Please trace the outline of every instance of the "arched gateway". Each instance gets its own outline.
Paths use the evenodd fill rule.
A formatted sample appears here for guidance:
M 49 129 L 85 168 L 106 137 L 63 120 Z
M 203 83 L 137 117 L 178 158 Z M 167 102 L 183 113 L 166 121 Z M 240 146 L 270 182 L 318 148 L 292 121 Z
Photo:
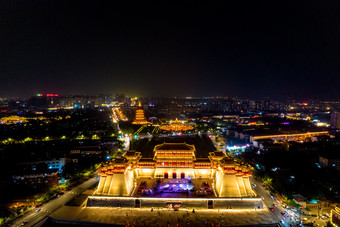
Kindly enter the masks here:
M 174 171 L 172 175 L 173 177 L 171 178 L 176 179 L 177 177 L 177 173 L 175 172 Z
M 129 151 L 124 154 L 122 158 L 117 158 L 106 166 L 102 170 L 99 174 L 101 177 L 97 190 L 95 194 L 101 196 L 135 196 L 140 194 L 149 196 L 153 195 L 162 197 L 161 192 L 169 192 L 176 193 L 189 192 L 195 184 L 198 189 L 204 186 L 203 190 L 198 190 L 193 194 L 200 193 L 208 196 L 225 197 L 251 197 L 255 195 L 253 191 L 249 180 L 250 170 L 247 166 L 235 163 L 233 159 L 226 156 L 223 152 L 217 151 L 211 152 L 205 158 L 196 158 L 196 150 L 194 146 L 184 143 L 164 143 L 154 146 L 154 158 L 142 158 L 141 152 L 133 151 Z M 154 186 L 157 186 L 159 190 L 155 190 Z M 156 195 L 155 193 L 161 193 Z

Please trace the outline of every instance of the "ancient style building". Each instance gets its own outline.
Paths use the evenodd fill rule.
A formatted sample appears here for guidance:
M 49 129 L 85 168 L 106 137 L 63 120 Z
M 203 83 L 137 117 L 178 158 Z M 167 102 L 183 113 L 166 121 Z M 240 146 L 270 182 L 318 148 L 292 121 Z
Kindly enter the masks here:
M 146 120 L 144 115 L 144 111 L 141 107 L 141 103 L 139 103 L 139 109 L 136 110 L 136 115 L 134 121 L 133 120 L 132 124 L 138 124 L 140 125 L 146 124 L 150 123 Z
M 123 158 L 118 158 L 113 161 L 105 168 L 100 173 L 101 176 L 96 195 L 119 196 L 137 196 L 140 190 L 152 192 L 157 184 L 173 185 L 173 190 L 179 192 L 181 188 L 176 188 L 177 186 L 186 187 L 185 190 L 189 190 L 188 182 L 192 185 L 189 189 L 196 190 L 202 190 L 205 195 L 208 187 L 211 192 L 211 196 L 218 197 L 252 197 L 254 194 L 249 181 L 250 171 L 248 167 L 235 163 L 233 159 L 229 158 L 222 152 L 211 152 L 207 158 L 196 158 L 196 151 L 194 145 L 190 145 L 185 143 L 165 143 L 154 146 L 154 158 L 142 158 L 141 153 L 136 151 L 129 151 L 124 154 Z M 203 184 L 205 188 L 201 188 Z
M 165 124 L 161 126 L 160 127 L 161 130 L 177 132 L 193 130 L 194 128 L 194 127 L 188 124 L 184 121 L 179 121 L 177 118 L 175 121 L 171 121 L 167 124 Z

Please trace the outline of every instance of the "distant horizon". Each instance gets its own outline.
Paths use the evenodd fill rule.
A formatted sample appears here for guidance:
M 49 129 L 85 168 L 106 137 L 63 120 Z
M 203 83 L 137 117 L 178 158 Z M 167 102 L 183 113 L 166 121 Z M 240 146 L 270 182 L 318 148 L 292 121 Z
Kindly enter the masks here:
M 154 4 L 141 3 L 122 5 L 107 1 L 48 1 L 33 0 L 4 2 L 0 10 L 0 20 L 4 22 L 0 24 L 1 59 L 0 64 L 0 97 L 28 97 L 35 93 L 42 92 L 66 94 L 103 93 L 125 93 L 130 96 L 157 97 L 190 96 L 232 96 L 254 98 L 271 97 L 274 101 L 291 97 L 295 99 L 305 99 L 312 97 L 329 100 L 340 98 L 340 66 L 339 62 L 340 18 L 340 1 L 276 2 L 277 1 L 218 2 L 202 4 L 166 4 L 162 2 Z
M 224 96 L 220 95 L 216 96 L 143 96 L 131 95 L 124 93 L 95 93 L 73 94 L 61 94 L 54 92 L 44 93 L 40 92 L 42 93 L 37 93 L 30 95 L 25 96 L 8 97 L 0 96 L 0 98 L 10 100 L 17 100 L 19 99 L 28 100 L 33 97 L 37 96 L 37 94 L 42 94 L 42 96 L 46 96 L 46 94 L 58 94 L 59 97 L 82 96 L 88 96 L 107 95 L 111 96 L 120 95 L 125 95 L 125 97 L 130 98 L 162 98 L 177 99 L 175 98 L 182 99 L 225 99 L 232 98 L 230 99 L 252 100 L 266 100 L 284 102 L 289 100 L 287 99 L 290 99 L 298 102 L 319 101 L 340 101 L 340 98 L 336 99 L 336 98 L 331 99 L 315 97 L 301 98 L 295 98 L 291 96 L 284 97 L 280 98 L 274 98 L 266 96 L 267 97 L 251 97 L 229 96 Z

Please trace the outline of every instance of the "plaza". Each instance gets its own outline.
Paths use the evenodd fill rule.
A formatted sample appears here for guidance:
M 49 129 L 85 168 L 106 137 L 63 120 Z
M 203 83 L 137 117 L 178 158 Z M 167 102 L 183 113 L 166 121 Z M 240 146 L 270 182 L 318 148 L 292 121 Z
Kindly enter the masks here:
M 142 152 L 131 150 L 125 153 L 122 158 L 117 158 L 102 168 L 98 185 L 91 195 L 82 203 L 82 207 L 65 206 L 50 215 L 49 222 L 68 224 L 85 224 L 91 226 L 110 224 L 118 226 L 220 226 L 275 225 L 277 222 L 268 210 L 252 188 L 249 179 L 251 175 L 249 167 L 235 163 L 233 159 L 228 157 L 222 152 L 216 151 L 208 153 L 208 157 L 196 158 L 196 146 L 185 143 L 170 143 L 164 142 L 156 145 L 153 150 L 153 158 L 148 157 L 142 158 Z
M 270 212 L 264 209 L 256 210 L 230 210 L 220 209 L 222 210 L 200 209 L 193 212 L 192 210 L 182 209 L 175 211 L 171 209 L 153 209 L 153 211 L 149 208 L 132 209 L 126 208 L 94 208 L 88 207 L 84 208 L 78 207 L 64 207 L 53 213 L 50 217 L 60 220 L 69 220 L 69 223 L 78 223 L 79 221 L 89 223 L 98 223 L 113 224 L 127 226 L 208 226 L 253 226 L 270 225 L 275 226 L 276 222 Z

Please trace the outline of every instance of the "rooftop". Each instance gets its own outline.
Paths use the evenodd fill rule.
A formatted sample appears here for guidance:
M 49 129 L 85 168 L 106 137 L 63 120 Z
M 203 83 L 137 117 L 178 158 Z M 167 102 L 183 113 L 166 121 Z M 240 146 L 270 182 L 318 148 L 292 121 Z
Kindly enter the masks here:
M 209 158 L 198 158 L 193 162 L 198 163 L 209 163 L 210 165 L 211 162 Z
M 165 143 L 184 143 L 184 141 L 187 145 L 191 144 L 189 145 L 193 144 L 196 151 L 195 154 L 196 158 L 205 158 L 209 156 L 209 152 L 213 152 L 215 149 L 215 147 L 209 138 L 205 135 L 200 136 L 196 135 L 192 136 L 176 136 L 166 137 L 154 136 L 150 141 L 148 138 L 135 141 L 131 144 L 131 149 L 141 152 L 141 156 L 144 158 L 153 158 L 154 156 L 154 150 L 156 145 L 161 145 Z
M 226 155 L 222 152 L 220 151 L 216 151 L 211 153 L 215 156 L 218 156 L 221 157 Z
M 117 158 L 112 162 L 115 164 L 119 164 L 124 163 L 125 165 L 126 161 L 124 158 Z
M 168 143 L 164 142 L 163 144 L 160 144 L 156 146 L 154 150 L 157 151 L 162 150 L 193 150 L 194 152 L 195 148 L 194 145 L 190 145 L 185 143 Z
M 234 159 L 230 158 L 225 158 L 220 162 L 223 164 L 230 164 L 235 165 Z
M 154 164 L 155 160 L 154 162 L 153 158 L 141 158 L 139 161 L 139 163 L 143 163 L 148 162 L 146 163 L 153 162 Z
M 124 157 L 129 156 L 135 156 L 137 153 L 137 156 L 139 152 L 133 151 L 135 150 L 129 150 L 131 151 L 127 151 L 124 155 Z

